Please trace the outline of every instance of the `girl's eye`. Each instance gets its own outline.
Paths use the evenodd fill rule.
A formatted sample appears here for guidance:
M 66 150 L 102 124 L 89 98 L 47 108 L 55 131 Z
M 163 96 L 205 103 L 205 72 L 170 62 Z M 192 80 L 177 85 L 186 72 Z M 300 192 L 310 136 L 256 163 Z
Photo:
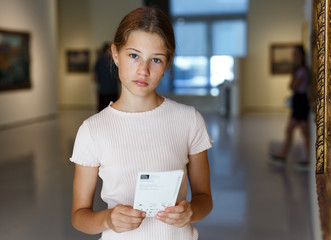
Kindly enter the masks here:
M 138 57 L 138 55 L 136 54 L 130 54 L 129 56 L 132 58 L 137 59 Z
M 155 63 L 160 63 L 161 61 L 161 60 L 157 58 L 153 58 L 152 61 Z

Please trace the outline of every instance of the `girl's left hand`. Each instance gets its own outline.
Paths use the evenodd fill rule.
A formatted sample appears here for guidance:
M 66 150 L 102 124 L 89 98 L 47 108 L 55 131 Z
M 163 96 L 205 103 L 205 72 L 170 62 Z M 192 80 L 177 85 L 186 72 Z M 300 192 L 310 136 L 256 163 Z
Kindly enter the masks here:
M 184 200 L 177 203 L 176 206 L 166 208 L 165 211 L 161 211 L 157 213 L 156 218 L 157 219 L 165 223 L 178 227 L 183 227 L 187 224 L 191 222 L 191 218 L 193 214 L 192 210 L 191 205 L 188 201 Z

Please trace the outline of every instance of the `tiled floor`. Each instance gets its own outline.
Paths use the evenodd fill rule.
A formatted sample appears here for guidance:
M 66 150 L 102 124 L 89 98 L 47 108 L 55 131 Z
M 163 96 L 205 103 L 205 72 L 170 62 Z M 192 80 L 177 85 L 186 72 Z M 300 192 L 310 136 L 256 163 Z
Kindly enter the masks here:
M 247 115 L 243 117 L 227 119 L 209 111 L 204 112 L 202 108 L 211 136 L 214 141 L 213 147 L 209 152 L 212 186 L 214 201 L 214 209 L 208 217 L 196 225 L 199 230 L 201 240 L 312 240 L 308 191 L 308 173 L 293 170 L 294 157 L 303 153 L 300 145 L 299 132 L 296 136 L 296 142 L 290 156 L 288 164 L 285 168 L 278 168 L 271 165 L 267 162 L 270 149 L 275 150 L 279 148 L 283 135 L 286 122 L 286 115 L 280 114 Z M 41 122 L 24 126 L 2 130 L 0 132 L 0 240 L 73 240 L 98 239 L 98 237 L 85 235 L 73 229 L 70 222 L 73 166 L 68 160 L 71 154 L 75 135 L 79 126 L 83 120 L 93 113 L 89 111 L 62 111 L 56 119 Z M 96 209 L 103 208 L 104 204 L 96 198 Z

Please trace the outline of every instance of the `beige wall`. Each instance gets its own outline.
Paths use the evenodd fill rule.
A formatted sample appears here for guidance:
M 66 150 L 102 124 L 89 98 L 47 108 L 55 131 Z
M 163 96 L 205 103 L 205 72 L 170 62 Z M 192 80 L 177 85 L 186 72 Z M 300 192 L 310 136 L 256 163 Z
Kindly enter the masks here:
M 56 77 L 57 73 L 56 58 L 56 1 L 52 0 L 36 0 L 32 1 L 22 0 L 0 0 L 0 28 L 4 30 L 30 32 L 30 55 L 31 63 L 30 68 L 32 88 L 28 89 L 5 91 L 0 92 L 0 125 L 6 125 L 37 118 L 53 115 L 57 113 L 57 94 Z
M 284 104 L 286 97 L 290 96 L 290 92 L 288 86 L 291 76 L 287 74 L 285 75 L 273 75 L 270 73 L 269 52 L 270 45 L 274 43 L 299 43 L 303 41 L 302 37 L 303 33 L 303 27 L 305 20 L 305 0 L 250 0 L 249 12 L 247 20 L 248 22 L 248 56 L 241 61 L 241 68 L 240 79 L 242 112 L 263 111 L 283 111 L 286 109 Z
M 111 41 L 118 25 L 123 16 L 133 9 L 142 6 L 142 0 L 126 0 L 120 1 L 98 0 L 58 0 L 59 38 L 59 103 L 61 108 L 94 108 L 96 104 L 96 86 L 92 79 L 92 73 L 93 65 L 96 59 L 96 52 L 105 41 Z M 86 49 L 90 50 L 91 58 L 90 69 L 90 73 L 67 73 L 65 54 L 68 49 Z

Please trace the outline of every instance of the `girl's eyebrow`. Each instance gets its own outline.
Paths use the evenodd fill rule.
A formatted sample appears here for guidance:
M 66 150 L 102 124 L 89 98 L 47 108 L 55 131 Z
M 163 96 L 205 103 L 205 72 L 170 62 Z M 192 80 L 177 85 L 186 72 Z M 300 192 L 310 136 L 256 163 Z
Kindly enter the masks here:
M 137 52 L 140 53 L 142 52 L 134 48 L 128 48 L 125 50 L 132 50 Z M 166 54 L 162 53 L 155 53 L 152 55 L 162 55 L 162 56 L 166 57 Z
M 125 50 L 132 50 L 140 53 L 142 52 L 134 48 L 128 48 Z

